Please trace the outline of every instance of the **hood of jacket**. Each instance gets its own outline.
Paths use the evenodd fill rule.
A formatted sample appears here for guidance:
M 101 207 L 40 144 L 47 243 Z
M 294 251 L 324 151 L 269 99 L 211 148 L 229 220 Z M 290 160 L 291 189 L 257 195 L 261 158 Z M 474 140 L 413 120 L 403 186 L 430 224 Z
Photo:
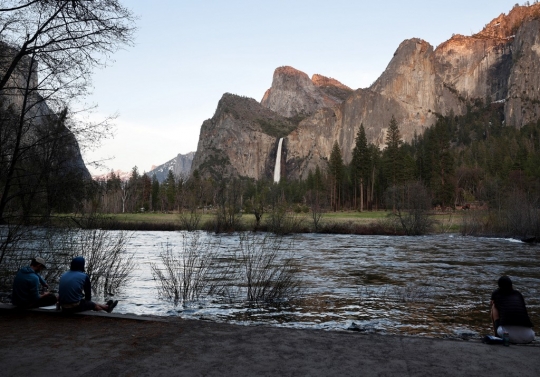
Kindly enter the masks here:
M 29 266 L 25 266 L 20 269 L 20 272 L 24 274 L 36 274 L 36 273 L 33 268 Z

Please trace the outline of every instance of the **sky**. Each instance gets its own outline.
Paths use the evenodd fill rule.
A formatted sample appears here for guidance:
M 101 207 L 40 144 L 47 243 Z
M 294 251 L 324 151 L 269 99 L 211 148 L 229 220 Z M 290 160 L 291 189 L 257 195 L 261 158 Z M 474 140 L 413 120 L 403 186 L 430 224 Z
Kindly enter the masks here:
M 250 97 L 260 101 L 265 91 L 271 86 L 273 73 L 277 67 L 289 65 L 311 76 L 316 73 L 333 78 L 354 89 L 369 87 L 386 68 L 399 44 L 407 38 L 422 38 L 435 47 L 455 34 L 471 35 L 479 31 L 494 18 L 511 10 L 517 0 L 390 1 L 322 0 L 253 1 L 241 0 L 120 0 L 138 17 L 134 44 L 114 54 L 109 66 L 94 72 L 92 93 L 83 103 L 97 105 L 90 119 L 99 120 L 116 114 L 114 135 L 91 150 L 83 150 L 83 156 L 91 174 L 102 174 L 112 170 L 130 171 L 135 165 L 141 174 L 182 154 L 196 150 L 202 122 L 213 116 L 220 98 L 226 92 Z M 93 168 L 92 161 L 100 161 L 104 168 Z

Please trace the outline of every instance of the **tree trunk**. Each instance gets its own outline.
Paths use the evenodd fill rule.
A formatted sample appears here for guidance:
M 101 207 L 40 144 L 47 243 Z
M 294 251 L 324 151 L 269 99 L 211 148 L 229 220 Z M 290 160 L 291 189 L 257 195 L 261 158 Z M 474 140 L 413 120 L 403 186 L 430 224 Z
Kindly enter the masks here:
M 360 181 L 360 212 L 363 212 L 364 198 L 364 191 L 363 182 L 363 178 L 361 178 Z

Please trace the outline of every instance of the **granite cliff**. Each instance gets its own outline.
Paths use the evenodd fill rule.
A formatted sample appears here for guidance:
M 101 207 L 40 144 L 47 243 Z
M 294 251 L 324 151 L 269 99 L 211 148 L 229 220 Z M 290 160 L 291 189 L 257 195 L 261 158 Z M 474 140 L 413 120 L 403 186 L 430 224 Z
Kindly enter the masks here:
M 65 114 L 57 113 L 50 108 L 48 103 L 39 93 L 38 68 L 35 63 L 31 70 L 28 58 L 23 58 L 11 75 L 5 86 L 0 93 L 0 106 L 2 129 L 2 149 L 1 169 L 5 169 L 13 154 L 17 143 L 25 158 L 34 153 L 32 158 L 36 160 L 42 158 L 50 160 L 54 167 L 54 171 L 61 177 L 75 174 L 85 179 L 92 179 L 83 160 L 77 140 L 75 136 L 63 121 Z M 0 77 L 6 74 L 6 68 L 11 61 L 16 51 L 4 43 L 0 41 Z M 24 106 L 24 126 L 18 125 L 20 113 Z M 17 122 L 9 122 L 11 114 L 16 114 Z M 46 146 L 53 149 L 46 152 Z M 26 99 L 24 93 L 29 89 Z M 32 162 L 39 165 L 37 161 Z
M 344 101 L 350 94 L 353 90 L 334 79 L 325 77 L 317 74 L 310 79 L 308 75 L 292 67 L 284 66 L 276 69 L 273 76 L 272 87 L 266 91 L 261 102 L 263 106 L 268 108 L 285 117 L 302 116 L 312 115 L 316 110 L 326 107 L 332 107 Z
M 288 135 L 296 126 L 294 122 L 263 106 L 253 99 L 225 93 L 219 102 L 214 116 L 204 122 L 201 128 L 198 146 L 192 164 L 192 172 L 198 170 L 204 174 L 209 174 L 217 178 L 236 176 L 245 176 L 260 179 L 271 175 L 275 159 L 277 145 L 279 138 Z
M 502 14 L 485 26 L 482 31 L 471 36 L 456 35 L 435 48 L 425 41 L 417 38 L 409 39 L 401 43 L 383 74 L 368 88 L 353 90 L 335 80 L 315 74 L 311 80 L 306 74 L 291 67 L 281 67 L 275 70 L 271 88 L 265 93 L 259 107 L 254 100 L 242 98 L 242 102 L 251 103 L 236 118 L 218 108 L 213 118 L 203 124 L 195 161 L 210 161 L 209 156 L 222 156 L 221 160 L 229 173 L 256 178 L 269 177 L 274 168 L 276 147 L 279 137 L 285 137 L 282 158 L 282 174 L 292 178 L 304 177 L 318 165 L 325 166 L 334 142 L 339 142 L 346 163 L 350 162 L 356 133 L 363 123 L 369 141 L 383 147 L 386 129 L 392 116 L 397 119 L 403 139 L 411 140 L 415 133 L 420 134 L 435 121 L 438 115 L 463 114 L 469 104 L 479 101 L 504 103 L 506 125 L 520 127 L 540 117 L 540 3 L 527 6 L 516 6 L 507 14 Z M 289 124 L 280 134 L 266 132 L 258 126 L 264 118 Z M 197 169 L 202 164 L 194 162 Z

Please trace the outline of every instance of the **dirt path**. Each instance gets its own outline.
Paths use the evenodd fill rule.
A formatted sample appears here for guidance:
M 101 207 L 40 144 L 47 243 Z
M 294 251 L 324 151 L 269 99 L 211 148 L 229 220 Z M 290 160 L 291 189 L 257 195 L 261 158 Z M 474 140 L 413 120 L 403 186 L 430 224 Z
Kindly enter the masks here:
M 538 376 L 540 369 L 540 346 L 489 346 L 476 341 L 462 341 L 362 334 L 353 332 L 332 332 L 316 330 L 296 330 L 267 327 L 248 327 L 202 321 L 170 319 L 163 321 L 133 320 L 121 315 L 113 316 L 79 316 L 67 317 L 36 312 L 16 313 L 12 311 L 0 311 L 0 375 L 5 376 L 432 376 L 436 375 L 455 376 Z

